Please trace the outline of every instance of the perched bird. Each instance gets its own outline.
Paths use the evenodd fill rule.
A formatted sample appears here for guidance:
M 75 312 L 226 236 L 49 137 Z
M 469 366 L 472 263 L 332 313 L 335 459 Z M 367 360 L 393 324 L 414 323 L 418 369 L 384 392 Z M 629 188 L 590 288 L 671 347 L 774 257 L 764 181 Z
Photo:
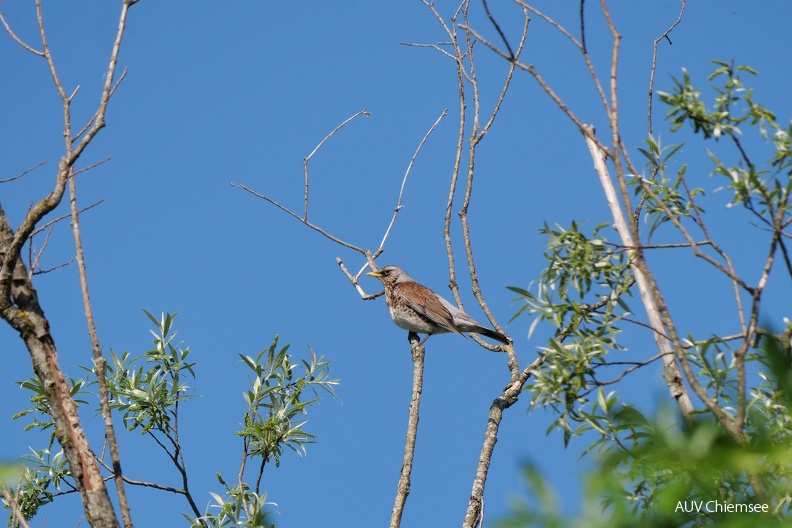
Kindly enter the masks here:
M 452 332 L 464 337 L 462 332 L 478 333 L 506 344 L 510 343 L 510 339 L 503 334 L 481 325 L 464 312 L 428 288 L 416 282 L 401 268 L 389 265 L 367 275 L 378 278 L 384 286 L 387 305 L 392 319 L 396 325 L 409 331 L 408 340 L 414 332 L 427 334 L 422 343 L 431 335 Z

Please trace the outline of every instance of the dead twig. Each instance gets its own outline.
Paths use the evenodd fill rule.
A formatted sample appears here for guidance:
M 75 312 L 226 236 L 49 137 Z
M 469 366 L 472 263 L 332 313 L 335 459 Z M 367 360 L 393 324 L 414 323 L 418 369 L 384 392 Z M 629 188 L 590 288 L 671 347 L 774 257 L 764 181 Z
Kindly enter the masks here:
M 658 48 L 658 44 L 665 39 L 671 44 L 671 40 L 667 36 L 681 23 L 686 6 L 687 0 L 681 0 L 681 8 L 677 20 L 662 34 L 658 37 L 654 39 L 653 44 L 652 62 L 651 66 L 648 93 L 647 127 L 649 136 L 653 134 L 652 123 L 653 96 L 654 90 L 654 81 L 656 70 Z
M 384 249 L 385 244 L 395 223 L 398 213 L 403 208 L 402 199 L 407 180 L 415 161 L 423 146 L 440 122 L 447 114 L 447 108 L 442 113 L 432 125 L 419 144 L 410 161 L 402 181 L 394 213 L 377 250 L 374 252 L 373 257 L 375 259 L 381 254 Z
M 308 215 L 309 191 L 309 174 L 308 165 L 310 160 L 323 145 L 343 127 L 350 122 L 361 115 L 368 117 L 372 114 L 365 109 L 364 109 L 350 117 L 340 124 L 323 139 L 303 161 L 304 169 L 304 211 L 302 219 L 304 222 L 307 221 Z
M 33 166 L 16 176 L 8 179 L 0 180 L 0 184 L 11 182 L 21 178 L 25 176 L 29 173 L 48 162 L 44 160 Z

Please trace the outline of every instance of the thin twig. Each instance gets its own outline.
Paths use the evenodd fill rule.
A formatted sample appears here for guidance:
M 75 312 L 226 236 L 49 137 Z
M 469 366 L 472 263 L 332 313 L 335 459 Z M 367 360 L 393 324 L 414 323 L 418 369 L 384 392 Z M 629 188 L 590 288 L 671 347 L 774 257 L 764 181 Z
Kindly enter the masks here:
M 97 378 L 100 406 L 105 427 L 105 437 L 108 444 L 113 465 L 113 473 L 115 480 L 115 484 L 121 507 L 123 521 L 126 528 L 132 528 L 132 521 L 125 489 L 118 442 L 116 437 L 109 400 L 106 373 L 107 361 L 103 355 L 97 331 L 90 298 L 85 260 L 80 229 L 80 211 L 77 204 L 76 173 L 72 169 L 72 174 L 69 180 L 71 223 L 75 245 L 75 257 L 77 264 L 86 323 L 91 344 L 94 366 L 94 372 Z M 89 170 L 109 160 L 109 158 L 83 169 Z
M 716 268 L 749 293 L 753 293 L 753 288 L 742 279 L 730 265 L 730 260 L 725 266 L 709 255 L 700 250 L 698 242 L 693 239 L 692 235 L 668 206 L 655 192 L 647 180 L 636 174 L 636 180 L 641 184 L 643 189 L 660 207 L 675 227 L 687 241 L 696 256 L 707 262 Z M 707 239 L 708 245 L 714 247 L 712 240 Z
M 14 41 L 28 51 L 38 56 L 43 57 L 45 56 L 43 52 L 35 49 L 31 46 L 27 44 L 18 37 L 12 29 L 6 20 L 2 12 L 0 10 L 0 20 L 7 31 Z
M 303 161 L 304 167 L 304 205 L 303 222 L 307 221 L 308 215 L 309 193 L 309 175 L 308 164 L 310 160 L 323 145 L 344 126 L 361 115 L 368 117 L 372 114 L 364 108 L 340 124 L 323 139 Z
M 572 34 L 556 21 L 534 7 L 528 4 L 523 0 L 513 0 L 526 10 L 535 14 L 553 26 L 573 44 L 577 48 L 584 60 L 590 77 L 594 83 L 596 89 L 607 115 L 611 112 L 608 101 L 588 51 L 585 40 L 585 31 L 584 2 L 581 0 L 580 13 L 581 41 L 578 41 Z
M 143 481 L 132 479 L 126 476 L 122 476 L 124 482 L 131 485 L 154 488 L 163 491 L 184 495 L 185 490 L 169 486 L 163 485 L 153 482 Z M 111 472 L 113 471 L 112 467 L 99 457 L 95 458 L 106 470 Z M 113 478 L 112 476 L 107 478 Z
M 67 266 L 73 262 L 74 262 L 74 258 L 67 261 L 47 269 L 39 269 L 32 273 L 33 276 L 46 274 Z
M 230 186 L 239 188 L 248 192 L 251 194 L 268 202 L 290 215 L 311 229 L 319 233 L 338 244 L 361 253 L 365 256 L 366 252 L 364 249 L 347 242 L 329 233 L 323 229 L 304 219 L 301 216 L 267 196 L 260 194 L 241 184 L 237 184 L 232 182 Z
M 501 107 L 512 81 L 516 66 L 515 62 L 521 55 L 527 38 L 530 18 L 526 15 L 516 53 L 509 49 L 512 54 L 512 59 L 500 93 L 485 125 L 479 131 L 480 100 L 477 80 L 475 76 L 472 47 L 470 43 L 469 57 L 474 94 L 474 119 L 469 141 L 468 154 L 469 158 L 468 171 L 463 202 L 459 214 L 471 283 L 472 292 L 482 310 L 497 331 L 506 333 L 494 316 L 484 298 L 478 279 L 470 234 L 470 222 L 468 211 L 471 202 L 473 185 L 476 148 L 489 131 Z M 491 350 L 502 350 L 506 352 L 508 357 L 507 363 L 512 379 L 516 379 L 519 372 L 519 362 L 512 345 L 493 346 L 474 334 L 474 338 L 479 345 Z M 459 292 L 455 291 L 455 297 L 460 307 L 464 309 Z M 455 277 L 452 269 L 451 284 L 456 285 Z M 469 34 L 466 38 L 469 42 Z M 492 19 L 493 24 L 497 23 Z
M 596 387 L 600 387 L 614 384 L 618 382 L 630 373 L 637 369 L 648 365 L 663 357 L 667 354 L 672 354 L 672 352 L 661 352 L 649 359 L 642 362 L 636 362 L 630 367 L 621 372 L 617 377 L 607 381 L 599 381 L 594 378 L 594 383 Z M 611 366 L 619 364 L 617 361 L 613 363 L 604 364 L 600 366 Z M 581 397 L 588 394 L 595 389 L 592 389 L 585 394 L 581 394 Z
M 681 248 L 690 248 L 692 244 L 686 243 L 673 243 L 651 244 L 642 244 L 639 246 L 623 246 L 625 245 L 605 241 L 606 245 L 615 247 L 621 250 L 625 250 L 630 251 L 640 249 L 658 249 Z M 712 245 L 712 242 L 708 240 L 700 241 L 695 243 L 700 246 L 707 245 Z
M 8 183 L 21 178 L 36 169 L 48 162 L 44 160 L 35 165 L 16 176 L 8 179 L 0 180 L 0 184 Z
M 362 269 L 358 274 L 354 276 L 348 271 L 341 258 L 336 258 L 336 261 L 341 270 L 356 289 L 363 300 L 373 300 L 385 294 L 384 290 L 374 294 L 366 294 L 365 292 L 358 282 L 361 275 L 364 270 L 369 268 L 369 264 L 364 265 Z
M 35 269 L 39 266 L 39 262 L 41 257 L 47 246 L 51 235 L 54 228 L 53 224 L 47 232 L 45 236 L 44 241 L 40 249 L 32 260 L 33 261 L 29 261 L 29 279 L 35 274 Z M 33 245 L 32 243 L 29 245 L 31 253 L 33 250 Z
M 546 81 L 538 72 L 535 67 L 515 60 L 515 65 L 520 69 L 528 73 L 533 76 L 540 86 L 553 101 L 573 122 L 584 135 L 590 134 L 588 125 L 585 125 L 554 91 Z M 506 60 L 512 60 L 509 56 L 486 39 L 470 27 L 465 25 L 459 25 L 460 28 L 470 32 L 476 39 Z M 609 149 L 600 143 L 596 136 L 592 136 L 592 140 L 596 142 L 599 148 L 609 154 Z
M 506 47 L 509 52 L 509 56 L 515 59 L 515 55 L 508 41 L 496 20 L 495 20 L 490 11 L 486 0 L 482 0 L 483 7 L 488 18 L 498 33 Z
M 378 248 L 372 257 L 375 258 L 381 254 L 395 222 L 399 211 L 403 208 L 402 199 L 407 180 L 415 161 L 423 146 L 440 122 L 447 114 L 448 109 L 444 109 L 440 116 L 437 118 L 420 142 L 409 163 L 401 184 L 396 206 L 392 217 Z
M 651 67 L 648 94 L 648 112 L 647 121 L 648 133 L 651 137 L 653 131 L 652 128 L 652 115 L 653 101 L 654 81 L 656 70 L 657 57 L 658 49 L 658 45 L 663 39 L 667 39 L 670 45 L 671 41 L 667 36 L 681 23 L 686 6 L 686 0 L 680 0 L 682 5 L 677 20 L 661 35 L 653 40 L 652 66 Z
M 444 55 L 451 59 L 456 60 L 456 58 L 448 52 L 441 48 L 442 45 L 448 45 L 451 43 L 442 43 L 432 44 L 420 43 L 400 42 L 400 45 L 411 47 L 425 47 L 434 49 Z
M 30 234 L 30 238 L 36 235 L 45 230 L 49 227 L 63 220 L 71 217 L 70 213 L 55 218 L 49 221 L 37 228 Z M 82 213 L 91 209 L 101 204 L 105 200 L 100 200 L 80 210 L 79 213 Z

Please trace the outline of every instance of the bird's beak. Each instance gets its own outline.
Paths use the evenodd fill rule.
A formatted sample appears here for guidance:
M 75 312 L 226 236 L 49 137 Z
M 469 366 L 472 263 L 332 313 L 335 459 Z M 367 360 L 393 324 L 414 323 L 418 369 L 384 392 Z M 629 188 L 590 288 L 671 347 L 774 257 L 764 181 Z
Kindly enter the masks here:
M 381 272 L 377 271 L 373 271 L 366 274 L 366 275 L 378 278 L 382 277 L 382 276 Z

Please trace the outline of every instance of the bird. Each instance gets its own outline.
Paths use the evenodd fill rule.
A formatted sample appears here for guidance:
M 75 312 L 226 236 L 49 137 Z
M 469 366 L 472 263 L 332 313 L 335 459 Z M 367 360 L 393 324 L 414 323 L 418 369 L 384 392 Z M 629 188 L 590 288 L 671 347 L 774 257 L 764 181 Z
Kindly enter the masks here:
M 413 334 L 423 333 L 428 335 L 419 343 L 423 344 L 431 335 L 443 333 L 454 333 L 464 337 L 463 332 L 477 333 L 508 345 L 511 341 L 506 335 L 483 326 L 463 311 L 430 289 L 415 281 L 402 269 L 396 266 L 390 265 L 366 274 L 379 279 L 384 285 L 386 301 L 392 319 L 397 326 L 409 331 L 408 340 L 412 341 Z

